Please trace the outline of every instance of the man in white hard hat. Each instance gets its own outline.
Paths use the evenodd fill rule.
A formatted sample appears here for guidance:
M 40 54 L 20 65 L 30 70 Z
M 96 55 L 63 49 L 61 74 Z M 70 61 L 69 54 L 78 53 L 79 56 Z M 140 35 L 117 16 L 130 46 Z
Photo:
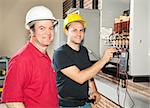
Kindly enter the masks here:
M 56 74 L 53 70 L 51 64 L 51 60 L 48 55 L 47 53 L 47 49 L 50 43 L 53 41 L 54 37 L 54 28 L 57 22 L 52 13 L 47 7 L 43 6 L 36 6 L 31 8 L 28 12 L 26 16 L 25 28 L 30 31 L 29 32 L 31 37 L 28 43 L 11 58 L 9 62 L 9 66 L 7 74 L 4 85 L 4 87 L 2 95 L 2 102 L 6 103 L 6 105 L 10 108 L 58 108 L 58 99 L 57 95 L 56 78 Z

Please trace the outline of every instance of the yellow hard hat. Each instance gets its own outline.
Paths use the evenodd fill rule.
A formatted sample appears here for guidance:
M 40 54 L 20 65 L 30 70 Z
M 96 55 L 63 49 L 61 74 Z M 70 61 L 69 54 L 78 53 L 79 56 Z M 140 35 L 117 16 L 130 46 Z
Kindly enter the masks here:
M 79 22 L 83 22 L 83 25 L 85 29 L 86 27 L 86 22 L 80 15 L 75 13 L 70 13 L 72 14 L 68 14 L 66 18 L 64 20 L 64 29 L 66 29 L 66 27 L 69 23 L 79 21 Z

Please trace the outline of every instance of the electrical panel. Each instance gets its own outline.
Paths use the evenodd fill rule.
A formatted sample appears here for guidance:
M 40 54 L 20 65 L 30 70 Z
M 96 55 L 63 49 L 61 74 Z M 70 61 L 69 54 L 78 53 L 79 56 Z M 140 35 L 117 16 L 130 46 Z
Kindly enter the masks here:
M 144 0 L 144 2 L 143 2 L 140 0 L 131 0 L 130 7 L 130 40 L 129 45 L 130 43 L 129 60 L 130 58 L 129 67 L 129 74 L 133 76 L 150 76 L 150 34 L 149 30 L 150 26 L 149 27 L 150 23 L 149 19 L 150 17 L 150 1 L 148 0 Z
M 103 31 L 109 30 L 109 27 L 104 27 L 102 24 L 101 29 L 102 33 L 100 37 L 100 49 L 105 49 L 108 47 L 115 47 L 121 53 L 118 53 L 118 58 L 115 57 L 109 62 L 118 63 L 119 67 L 118 68 L 119 73 L 121 73 L 121 71 L 127 71 L 127 74 L 131 75 L 129 76 L 140 77 L 149 77 L 150 75 L 150 42 L 150 29 L 149 31 L 150 25 L 150 20 L 149 22 L 150 14 L 150 2 L 149 0 L 145 0 L 143 3 L 141 0 L 130 0 L 130 6 L 128 10 L 121 11 L 120 17 L 118 16 L 115 17 L 113 23 L 114 23 L 112 27 L 112 32 L 107 32 L 107 36 L 105 36 L 106 32 L 104 34 Z M 101 53 L 104 51 L 100 50 L 100 54 Z M 106 25 L 105 23 L 107 22 L 103 23 Z

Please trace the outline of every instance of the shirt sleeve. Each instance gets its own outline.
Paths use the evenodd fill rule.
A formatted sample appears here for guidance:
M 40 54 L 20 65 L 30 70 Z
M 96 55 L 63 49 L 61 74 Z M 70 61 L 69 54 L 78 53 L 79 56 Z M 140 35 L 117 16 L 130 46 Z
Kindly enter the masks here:
M 14 59 L 10 61 L 8 71 L 5 79 L 4 84 L 2 95 L 2 102 L 22 102 L 23 100 L 23 91 L 26 84 L 24 84 L 28 82 L 27 76 L 26 76 L 28 71 L 29 71 L 26 64 L 27 64 L 27 61 L 23 59 L 21 60 L 14 60 Z
M 73 66 L 75 64 L 73 60 L 68 56 L 66 52 L 62 51 L 56 51 L 53 56 L 53 66 L 56 72 L 60 71 L 62 69 L 66 68 L 70 66 Z

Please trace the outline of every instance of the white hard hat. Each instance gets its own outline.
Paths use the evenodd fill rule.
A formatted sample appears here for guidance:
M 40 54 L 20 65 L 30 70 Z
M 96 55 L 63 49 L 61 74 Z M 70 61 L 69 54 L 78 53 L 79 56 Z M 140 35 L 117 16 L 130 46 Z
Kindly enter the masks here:
M 43 6 L 37 6 L 33 7 L 28 11 L 26 15 L 25 28 L 28 29 L 29 29 L 29 28 L 28 24 L 33 21 L 40 20 L 42 20 L 49 19 L 54 21 L 54 25 L 57 24 L 57 21 L 53 15 L 53 12 L 52 14 L 51 9 L 50 11 L 47 7 Z

